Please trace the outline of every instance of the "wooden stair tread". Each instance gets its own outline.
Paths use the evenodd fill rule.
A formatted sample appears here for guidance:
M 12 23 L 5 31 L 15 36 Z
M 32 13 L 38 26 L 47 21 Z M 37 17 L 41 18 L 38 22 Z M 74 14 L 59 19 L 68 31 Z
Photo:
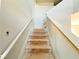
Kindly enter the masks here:
M 45 31 L 45 30 L 40 28 L 38 29 L 34 29 L 34 31 Z
M 32 34 L 29 36 L 49 36 L 46 34 Z
M 47 36 L 42 36 L 40 35 L 41 36 L 36 35 L 38 36 L 32 35 L 29 37 L 49 37 Z
M 30 40 L 27 41 L 30 43 L 28 47 L 26 48 L 30 51 L 28 52 L 35 53 L 49 53 L 51 49 L 51 48 L 48 43 L 49 43 L 47 32 L 43 29 L 39 28 L 41 29 L 34 29 L 34 30 L 29 37 L 30 37 Z
M 49 36 L 46 34 L 32 34 L 29 36 Z
M 46 34 L 30 34 L 30 36 L 49 36 Z
M 49 40 L 43 39 L 32 39 L 27 41 L 31 44 L 38 45 L 43 45 L 48 44 Z
M 49 37 L 32 37 L 34 36 L 30 37 L 32 39 L 47 39 Z
M 47 33 L 45 32 L 32 32 L 32 34 L 39 35 L 47 35 Z
M 50 47 L 46 45 L 47 46 L 43 45 L 31 45 L 30 48 L 30 52 L 33 53 L 49 53 L 51 48 Z
M 29 48 L 32 49 L 50 49 L 52 48 L 48 45 L 30 45 Z
M 30 41 L 50 41 L 47 39 L 30 39 L 32 40 L 27 40 Z
M 51 53 L 31 53 L 31 57 L 30 55 L 27 59 L 55 59 Z

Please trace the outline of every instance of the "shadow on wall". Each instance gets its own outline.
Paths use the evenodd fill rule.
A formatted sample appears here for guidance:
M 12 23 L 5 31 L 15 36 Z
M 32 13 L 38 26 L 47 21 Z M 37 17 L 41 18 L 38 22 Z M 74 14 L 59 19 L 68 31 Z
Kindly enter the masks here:
M 62 1 L 64 0 L 54 0 L 54 6 L 55 6 L 61 2 Z
M 36 3 L 51 3 L 55 0 L 36 0 Z

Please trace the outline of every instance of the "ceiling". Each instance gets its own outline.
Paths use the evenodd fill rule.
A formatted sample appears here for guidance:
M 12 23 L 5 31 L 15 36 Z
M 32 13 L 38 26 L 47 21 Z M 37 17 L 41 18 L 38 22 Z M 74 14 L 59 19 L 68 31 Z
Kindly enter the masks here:
M 36 3 L 50 3 L 54 2 L 54 0 L 36 0 Z
M 62 1 L 63 0 L 36 0 L 36 3 L 39 4 L 43 4 L 52 5 L 50 4 L 56 5 Z

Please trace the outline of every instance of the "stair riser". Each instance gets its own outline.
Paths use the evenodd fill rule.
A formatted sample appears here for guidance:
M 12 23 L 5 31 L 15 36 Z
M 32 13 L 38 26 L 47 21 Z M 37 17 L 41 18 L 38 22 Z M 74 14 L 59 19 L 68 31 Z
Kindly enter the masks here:
M 34 39 L 46 39 L 48 37 L 44 37 L 36 36 L 32 36 L 29 38 Z
M 46 32 L 33 32 L 33 34 L 46 34 Z
M 31 53 L 49 53 L 50 50 L 48 49 L 33 49 L 32 48 Z
M 46 41 L 40 41 L 42 42 L 38 41 L 33 42 L 35 41 L 31 41 L 30 44 L 37 45 L 41 45 L 49 43 Z
M 41 35 L 32 35 L 29 37 L 49 37 L 47 36 L 42 35 L 44 36 Z
M 31 34 L 30 36 L 29 36 L 31 40 L 28 41 L 29 45 L 30 45 L 27 49 L 32 53 L 49 53 L 50 51 L 50 47 L 48 43 L 49 41 L 48 42 L 48 37 L 47 32 L 46 32 L 42 29 L 35 29 Z

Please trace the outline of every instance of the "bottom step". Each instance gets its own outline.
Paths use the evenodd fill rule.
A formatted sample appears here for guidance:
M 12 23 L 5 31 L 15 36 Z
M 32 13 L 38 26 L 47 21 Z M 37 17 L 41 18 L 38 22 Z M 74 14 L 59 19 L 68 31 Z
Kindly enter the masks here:
M 50 51 L 50 49 L 31 49 L 31 51 L 29 52 L 34 53 L 49 53 Z
M 49 53 L 51 49 L 50 46 L 46 45 L 32 45 L 27 49 L 29 49 L 31 53 Z

